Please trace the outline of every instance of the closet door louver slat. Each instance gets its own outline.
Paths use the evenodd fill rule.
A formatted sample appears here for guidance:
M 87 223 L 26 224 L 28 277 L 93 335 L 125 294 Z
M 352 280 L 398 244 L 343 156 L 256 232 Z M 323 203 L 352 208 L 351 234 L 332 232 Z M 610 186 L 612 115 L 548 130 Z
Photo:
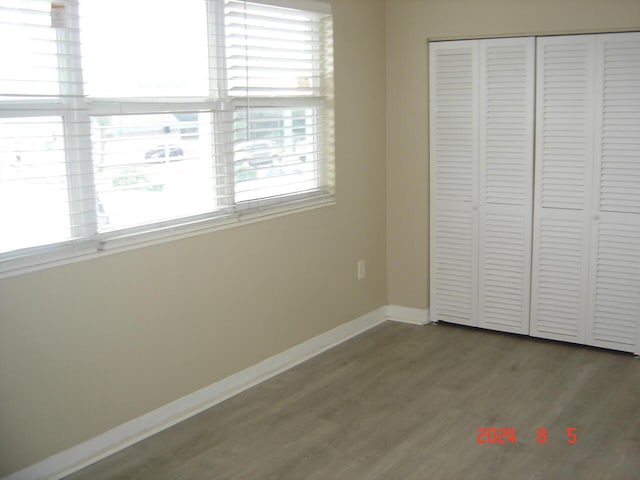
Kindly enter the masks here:
M 475 317 L 473 310 L 474 304 L 472 295 L 474 274 L 473 269 L 473 219 L 470 211 L 450 210 L 442 209 L 436 214 L 433 224 L 433 247 L 436 252 L 435 261 L 432 265 L 435 279 L 433 283 L 434 312 L 438 319 L 466 325 L 471 325 Z
M 600 91 L 602 95 L 600 102 L 600 128 L 599 197 L 601 211 L 634 213 L 640 215 L 640 35 L 623 34 L 623 36 L 611 35 L 599 37 L 598 50 Z
M 457 45 L 442 49 L 442 44 L 432 45 L 434 71 L 431 100 L 433 107 L 433 115 L 434 123 L 431 137 L 434 172 L 437 181 L 434 185 L 434 197 L 437 202 L 461 202 L 472 203 L 474 194 L 474 165 L 477 159 L 476 118 L 476 91 L 475 78 L 476 62 L 474 45 L 467 42 L 456 42 Z
M 638 328 L 640 317 L 640 218 L 635 219 L 635 225 L 629 223 L 629 219 L 614 220 L 615 215 L 611 215 L 609 220 L 600 220 L 594 233 L 595 246 L 592 261 L 594 273 L 590 290 L 591 304 L 591 312 L 587 340 L 587 344 L 632 352 L 636 351 Z
M 538 38 L 538 96 L 539 94 L 537 133 L 539 141 L 536 164 L 541 171 L 538 177 L 540 201 L 540 207 L 545 208 L 584 210 L 586 195 L 588 166 L 592 160 L 592 125 L 590 121 L 590 103 L 594 93 L 591 53 L 593 41 L 591 37 L 577 38 L 573 37 L 559 38 Z
M 587 267 L 586 263 L 588 231 L 585 223 L 560 214 L 547 216 L 539 221 L 537 232 L 537 257 L 535 261 L 536 279 L 535 284 L 532 323 L 535 329 L 532 334 L 539 337 L 576 342 L 583 342 L 584 336 L 583 320 L 586 314 L 584 292 L 586 287 Z

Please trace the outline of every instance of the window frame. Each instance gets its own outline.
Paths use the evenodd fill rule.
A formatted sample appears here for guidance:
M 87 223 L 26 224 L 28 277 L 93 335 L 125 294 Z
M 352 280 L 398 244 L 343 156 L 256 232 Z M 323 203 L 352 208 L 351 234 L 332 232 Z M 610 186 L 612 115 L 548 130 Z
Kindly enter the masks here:
M 63 120 L 65 143 L 65 164 L 67 172 L 67 196 L 76 191 L 83 200 L 69 202 L 72 239 L 43 245 L 16 249 L 0 253 L 0 278 L 94 257 L 107 253 L 153 245 L 253 222 L 335 204 L 334 182 L 325 185 L 320 180 L 314 190 L 238 202 L 234 201 L 235 176 L 234 167 L 233 132 L 217 132 L 212 148 L 226 147 L 227 151 L 215 151 L 211 159 L 215 171 L 221 170 L 228 180 L 221 186 L 211 188 L 225 188 L 231 203 L 203 213 L 143 224 L 106 232 L 98 232 L 97 196 L 91 135 L 91 118 L 110 115 L 198 112 L 210 113 L 212 124 L 232 124 L 235 110 L 248 107 L 329 109 L 332 117 L 334 113 L 333 97 L 327 102 L 329 95 L 302 97 L 233 97 L 215 98 L 214 93 L 227 91 L 227 75 L 209 75 L 209 97 L 117 98 L 85 97 L 80 47 L 79 0 L 67 0 L 65 7 L 69 13 L 66 20 L 75 23 L 56 30 L 57 59 L 60 72 L 74 72 L 75 78 L 59 78 L 60 95 L 41 100 L 23 99 L 2 102 L 0 118 L 55 116 Z M 331 16 L 331 4 L 316 0 L 254 0 L 250 3 L 312 11 Z M 206 2 L 208 24 L 224 36 L 225 20 L 225 0 L 202 0 Z M 319 146 L 318 168 L 323 179 L 327 161 L 333 162 L 333 142 L 331 138 L 331 158 L 324 158 L 327 136 L 323 129 L 316 129 L 313 142 Z M 222 42 L 208 42 L 209 56 L 224 64 L 210 67 L 209 71 L 226 72 L 226 45 Z

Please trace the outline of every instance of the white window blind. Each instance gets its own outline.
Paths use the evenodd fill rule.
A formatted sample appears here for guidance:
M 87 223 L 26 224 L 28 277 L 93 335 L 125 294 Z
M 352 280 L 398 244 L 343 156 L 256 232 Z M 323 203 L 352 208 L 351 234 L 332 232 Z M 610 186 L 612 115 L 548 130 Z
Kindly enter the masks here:
M 142 0 L 80 1 L 0 0 L 0 155 L 0 272 L 147 238 L 217 223 L 240 221 L 245 213 L 265 214 L 332 198 L 334 179 L 333 156 L 333 76 L 331 15 L 328 4 L 306 0 L 251 2 L 223 0 Z
M 235 143 L 236 177 L 235 201 L 250 203 L 256 200 L 303 192 L 314 192 L 322 185 L 333 185 L 332 162 L 321 162 L 320 158 L 327 158 L 333 149 L 332 92 L 331 32 L 330 17 L 318 12 L 296 10 L 247 2 L 227 1 L 225 11 L 226 57 L 229 93 L 234 102 L 233 135 Z

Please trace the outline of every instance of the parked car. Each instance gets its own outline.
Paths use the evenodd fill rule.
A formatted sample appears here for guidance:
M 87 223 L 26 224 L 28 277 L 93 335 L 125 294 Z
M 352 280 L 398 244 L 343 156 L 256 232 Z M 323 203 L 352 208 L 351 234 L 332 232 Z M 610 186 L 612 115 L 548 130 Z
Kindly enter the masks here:
M 153 160 L 158 159 L 158 160 L 165 159 L 169 158 L 169 160 L 176 160 L 180 157 L 184 157 L 184 151 L 180 146 L 172 144 L 165 145 L 160 145 L 150 150 L 145 153 L 145 159 L 149 160 Z
M 252 167 L 270 166 L 280 161 L 282 153 L 282 149 L 274 140 L 253 140 L 239 143 L 235 148 L 234 159 L 237 165 L 247 164 Z

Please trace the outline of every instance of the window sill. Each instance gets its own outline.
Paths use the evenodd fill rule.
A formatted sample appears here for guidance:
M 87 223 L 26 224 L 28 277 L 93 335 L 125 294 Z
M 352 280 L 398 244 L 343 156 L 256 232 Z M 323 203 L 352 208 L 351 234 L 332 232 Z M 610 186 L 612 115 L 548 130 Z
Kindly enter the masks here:
M 187 219 L 183 222 L 139 232 L 115 232 L 94 240 L 38 248 L 37 253 L 0 260 L 0 279 L 15 276 L 90 259 L 97 258 L 113 253 L 117 253 L 146 247 L 254 223 L 329 206 L 335 205 L 335 196 L 326 194 L 316 194 L 310 197 L 305 197 L 285 204 L 279 203 L 266 207 L 262 204 L 258 211 L 251 204 L 239 208 L 236 212 L 199 220 Z

